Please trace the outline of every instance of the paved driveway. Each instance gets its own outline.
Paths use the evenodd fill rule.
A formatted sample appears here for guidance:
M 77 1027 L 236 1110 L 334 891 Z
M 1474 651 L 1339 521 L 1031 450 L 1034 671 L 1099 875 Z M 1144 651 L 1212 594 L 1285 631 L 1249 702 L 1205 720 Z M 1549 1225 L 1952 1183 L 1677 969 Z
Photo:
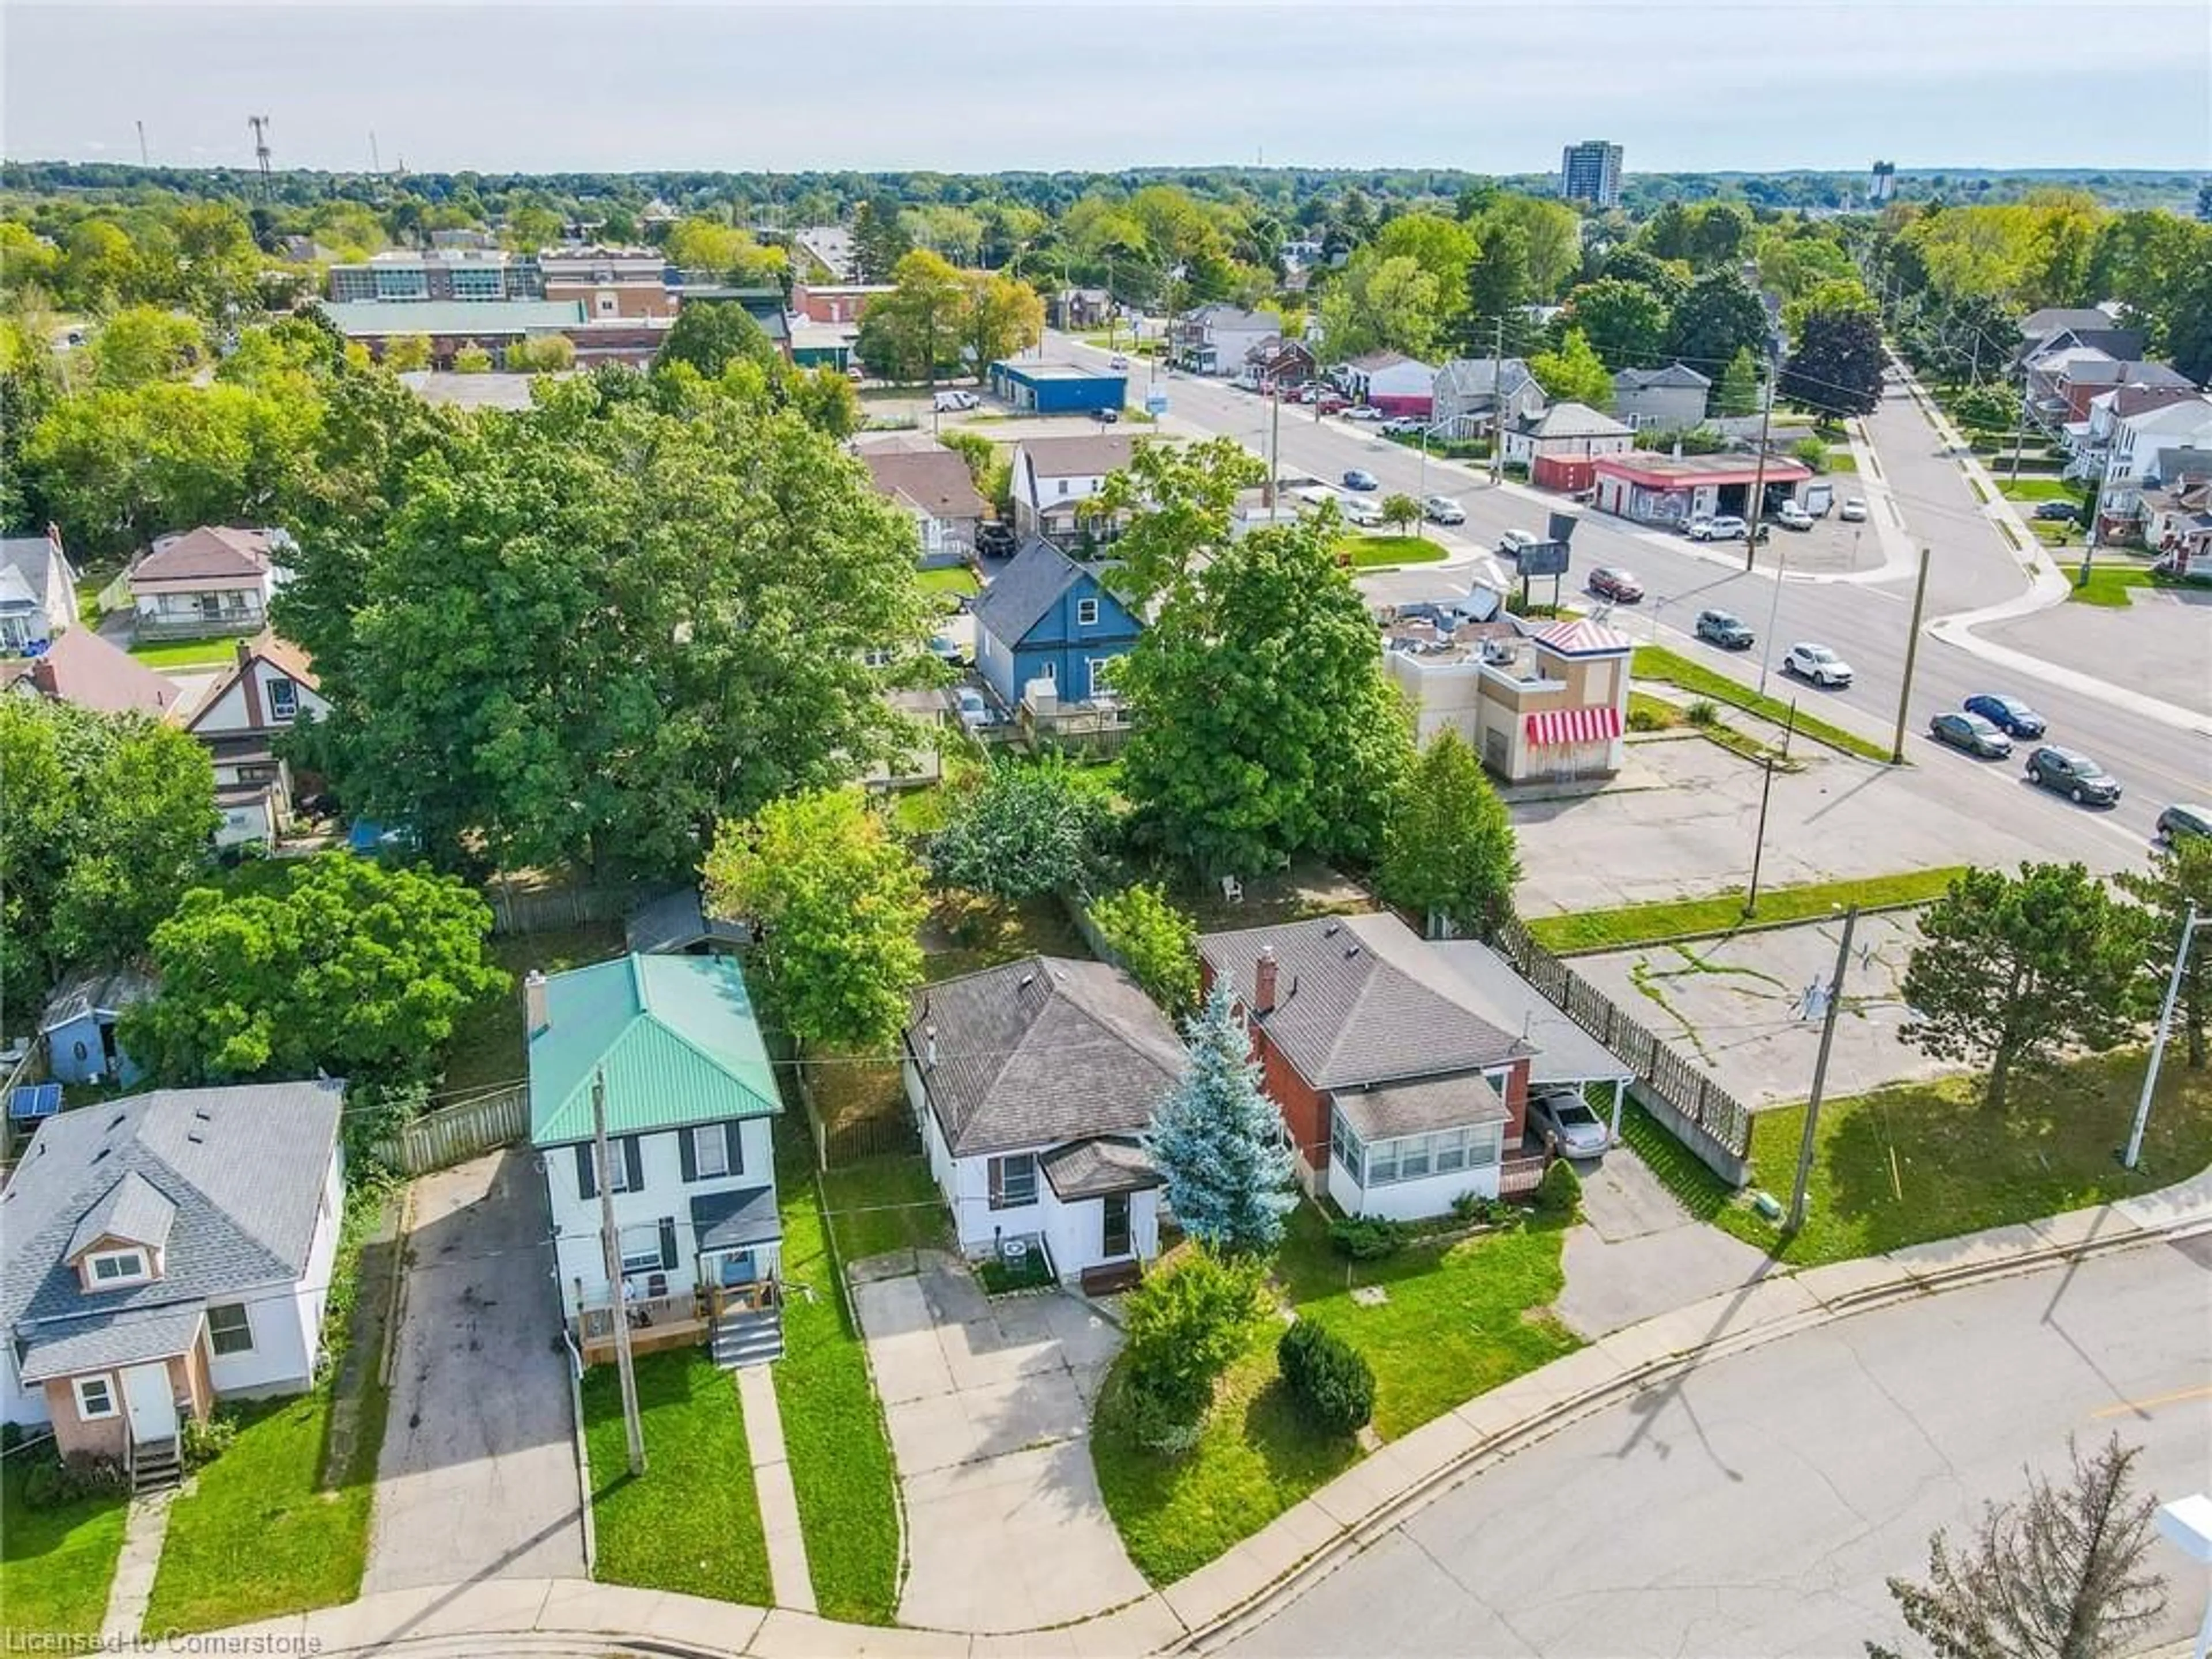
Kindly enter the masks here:
M 511 1148 L 425 1177 L 415 1185 L 398 1341 L 364 1593 L 487 1578 L 585 1576 L 567 1360 L 556 1346 L 559 1310 L 550 1277 L 550 1224 L 542 1182 L 527 1148 Z
M 989 1299 L 956 1257 L 925 1251 L 917 1273 L 857 1284 L 854 1296 L 887 1417 L 906 1501 L 909 1571 L 898 1611 L 901 1623 L 938 1629 L 1010 1632 L 1082 1619 L 1145 1594 L 1146 1585 L 1127 1558 L 1099 1495 L 1088 1447 L 1089 1408 L 1119 1343 L 1119 1332 L 1076 1298 L 1057 1293 Z
M 1567 1234 L 1562 1259 L 1565 1281 L 1556 1310 L 1571 1328 L 1593 1340 L 1636 1322 L 1754 1282 L 1771 1266 L 1763 1253 L 1719 1230 L 1694 1220 L 1663 1188 L 1632 1148 L 1615 1146 L 1597 1164 L 1577 1164 L 1583 1190 L 1583 1222 Z

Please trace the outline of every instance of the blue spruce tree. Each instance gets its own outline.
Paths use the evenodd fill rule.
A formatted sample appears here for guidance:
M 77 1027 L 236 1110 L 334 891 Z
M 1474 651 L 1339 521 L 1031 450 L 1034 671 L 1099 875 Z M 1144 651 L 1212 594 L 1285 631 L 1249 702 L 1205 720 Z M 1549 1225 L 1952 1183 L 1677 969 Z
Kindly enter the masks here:
M 1218 982 L 1189 1029 L 1189 1053 L 1182 1076 L 1157 1112 L 1143 1144 L 1164 1180 L 1167 1200 L 1185 1231 L 1205 1245 L 1223 1254 L 1255 1255 L 1272 1253 L 1281 1242 L 1286 1214 L 1296 1206 L 1294 1152 L 1286 1145 L 1277 1109 L 1259 1091 L 1259 1067 L 1250 1058 L 1249 1038 L 1234 1016 L 1232 998 Z

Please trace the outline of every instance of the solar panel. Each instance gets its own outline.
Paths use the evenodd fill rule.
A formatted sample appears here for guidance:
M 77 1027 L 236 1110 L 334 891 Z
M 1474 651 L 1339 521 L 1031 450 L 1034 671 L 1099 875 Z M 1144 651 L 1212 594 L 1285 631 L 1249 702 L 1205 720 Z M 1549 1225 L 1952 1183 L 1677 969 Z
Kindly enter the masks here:
M 9 1120 L 18 1122 L 33 1122 L 57 1114 L 61 1109 L 61 1085 L 53 1083 L 19 1086 L 14 1090 L 9 1109 Z

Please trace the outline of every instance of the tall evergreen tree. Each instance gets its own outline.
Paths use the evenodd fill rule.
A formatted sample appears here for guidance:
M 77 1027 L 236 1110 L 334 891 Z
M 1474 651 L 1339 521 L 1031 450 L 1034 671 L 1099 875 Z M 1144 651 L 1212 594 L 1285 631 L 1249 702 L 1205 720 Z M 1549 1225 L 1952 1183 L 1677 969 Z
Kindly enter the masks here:
M 1235 1017 L 1233 999 L 1226 985 L 1218 982 L 1188 1030 L 1189 1054 L 1182 1075 L 1158 1109 L 1143 1144 L 1164 1178 L 1167 1200 L 1188 1233 L 1212 1249 L 1229 1255 L 1264 1255 L 1279 1245 L 1287 1213 L 1295 1207 L 1294 1158 L 1275 1108 L 1259 1091 L 1259 1067 L 1251 1057 L 1249 1038 Z
M 1750 349 L 1739 349 L 1719 379 L 1712 398 L 1712 414 L 1722 417 L 1742 416 L 1755 413 L 1759 408 L 1759 367 Z

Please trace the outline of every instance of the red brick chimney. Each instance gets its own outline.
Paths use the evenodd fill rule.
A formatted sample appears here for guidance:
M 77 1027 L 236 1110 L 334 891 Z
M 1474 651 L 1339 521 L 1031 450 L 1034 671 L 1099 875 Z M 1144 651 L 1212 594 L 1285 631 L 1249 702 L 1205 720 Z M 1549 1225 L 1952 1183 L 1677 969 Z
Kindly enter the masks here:
M 1256 963 L 1252 1012 L 1259 1017 L 1272 1013 L 1276 1005 L 1279 966 L 1272 946 L 1265 946 Z
M 58 698 L 60 695 L 56 672 L 51 660 L 42 656 L 33 660 L 29 672 L 32 683 L 40 692 L 51 698 Z

